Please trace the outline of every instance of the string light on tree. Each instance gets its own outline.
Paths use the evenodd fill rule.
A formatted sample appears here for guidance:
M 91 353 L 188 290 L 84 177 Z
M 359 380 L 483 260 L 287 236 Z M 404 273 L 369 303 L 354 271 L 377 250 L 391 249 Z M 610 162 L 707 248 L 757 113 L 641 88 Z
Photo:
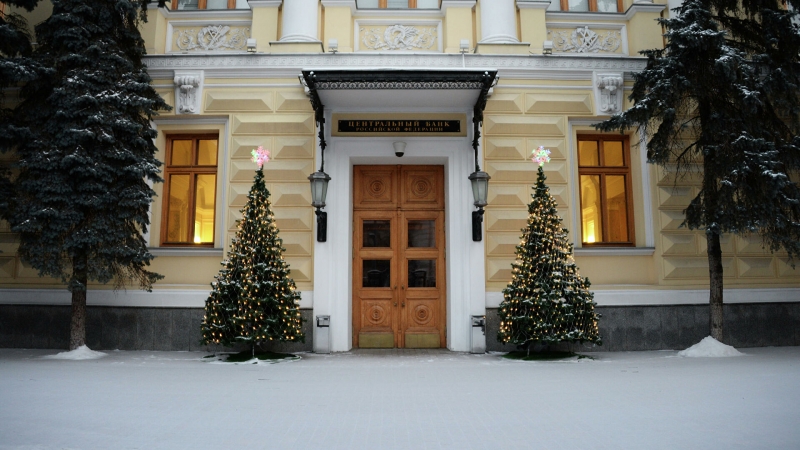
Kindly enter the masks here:
M 538 176 L 531 202 L 528 207 L 529 217 L 516 250 L 517 259 L 512 265 L 512 279 L 503 292 L 504 298 L 498 312 L 501 320 L 497 338 L 500 342 L 513 344 L 528 349 L 537 344 L 552 344 L 560 342 L 590 342 L 601 345 L 597 322 L 600 317 L 594 310 L 593 294 L 589 291 L 590 283 L 588 279 L 581 277 L 574 261 L 572 244 L 568 240 L 568 231 L 561 227 L 561 220 L 557 213 L 557 205 L 545 183 L 544 164 L 550 161 L 550 151 L 541 146 L 532 152 L 531 160 L 538 165 Z
M 212 290 L 206 302 L 204 319 L 201 326 L 203 343 L 229 346 L 241 343 L 250 344 L 255 352 L 255 346 L 270 341 L 304 342 L 299 304 L 300 298 L 288 266 L 282 256 L 283 248 L 270 206 L 269 193 L 264 182 L 263 165 L 270 161 L 270 152 L 261 146 L 251 152 L 252 159 L 258 166 L 253 185 L 249 193 L 236 234 L 232 240 L 228 258 L 222 262 L 222 268 L 211 284 Z

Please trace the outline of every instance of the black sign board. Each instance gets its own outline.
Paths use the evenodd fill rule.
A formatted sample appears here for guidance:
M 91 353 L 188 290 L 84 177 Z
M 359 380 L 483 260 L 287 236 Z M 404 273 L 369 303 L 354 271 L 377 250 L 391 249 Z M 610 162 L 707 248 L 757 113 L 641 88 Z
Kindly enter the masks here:
M 342 133 L 460 133 L 461 120 L 414 120 L 410 119 L 394 120 L 376 120 L 346 119 L 344 120 L 338 120 L 338 131 Z

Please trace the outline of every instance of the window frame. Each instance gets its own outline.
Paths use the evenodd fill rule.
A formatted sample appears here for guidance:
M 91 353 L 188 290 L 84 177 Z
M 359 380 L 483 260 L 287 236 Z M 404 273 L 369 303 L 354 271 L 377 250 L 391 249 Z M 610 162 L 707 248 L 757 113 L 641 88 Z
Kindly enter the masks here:
M 629 135 L 583 134 L 577 134 L 575 150 L 576 164 L 578 171 L 577 188 L 578 192 L 579 210 L 578 222 L 580 231 L 578 237 L 583 248 L 598 247 L 635 247 L 635 222 L 632 185 L 632 162 Z M 604 178 L 609 175 L 625 176 L 625 190 L 627 214 L 628 240 L 611 242 L 606 239 L 609 233 L 606 202 L 605 197 L 605 183 Z M 583 195 L 581 187 L 581 179 L 582 175 L 600 175 L 600 187 L 599 198 L 601 210 L 603 241 L 590 243 L 583 240 Z M 623 166 L 602 166 L 604 158 L 602 143 L 606 141 L 622 142 Z M 582 166 L 580 159 L 580 145 L 581 141 L 598 141 L 598 159 L 600 166 Z
M 170 134 L 166 136 L 166 149 L 165 154 L 162 211 L 160 237 L 160 247 L 168 247 L 214 248 L 216 242 L 218 206 L 217 200 L 219 177 L 220 142 L 218 133 L 208 132 L 182 133 Z M 193 237 L 196 209 L 195 196 L 197 175 L 210 174 L 215 175 L 214 192 L 214 218 L 212 235 L 215 239 L 211 242 L 199 243 L 191 242 L 168 242 L 170 194 L 170 176 L 177 174 L 190 174 L 189 195 L 190 212 L 189 219 L 190 226 L 189 235 Z M 191 140 L 193 164 L 189 165 L 170 165 L 173 148 L 173 142 L 179 140 Z M 197 157 L 197 149 L 201 140 L 217 140 L 217 162 L 213 165 L 199 165 L 194 163 Z
M 207 10 L 207 0 L 198 0 L 198 6 L 196 10 L 187 10 L 190 11 L 203 10 Z M 236 9 L 236 0 L 227 0 L 227 9 L 229 10 Z M 171 0 L 171 11 L 178 11 L 178 0 Z M 222 11 L 222 9 L 218 9 L 217 11 Z M 182 11 L 188 11 L 186 10 L 179 10 Z
M 612 13 L 623 13 L 624 4 L 623 0 L 617 0 L 617 6 L 618 10 L 615 12 L 601 12 L 597 10 L 597 0 L 589 0 L 589 11 L 570 11 L 569 6 L 569 0 L 560 0 L 561 11 L 564 12 L 589 13 L 614 14 Z

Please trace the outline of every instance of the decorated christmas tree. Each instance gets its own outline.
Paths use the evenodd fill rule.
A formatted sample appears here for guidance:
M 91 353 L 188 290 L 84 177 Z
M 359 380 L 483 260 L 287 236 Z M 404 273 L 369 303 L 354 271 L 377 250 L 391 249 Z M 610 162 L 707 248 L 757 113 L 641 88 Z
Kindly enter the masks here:
M 563 342 L 589 342 L 601 344 L 597 323 L 599 315 L 594 312 L 593 294 L 589 290 L 590 280 L 581 277 L 572 256 L 572 244 L 568 242 L 567 230 L 561 227 L 561 220 L 557 213 L 557 205 L 545 183 L 546 178 L 542 167 L 549 159 L 549 151 L 540 146 L 534 153 L 533 161 L 539 163 L 537 182 L 528 208 L 529 218 L 516 251 L 517 260 L 512 265 L 512 280 L 503 291 L 504 299 L 499 307 L 500 325 L 497 339 L 503 343 L 510 343 L 529 350 L 538 344 L 548 345 Z
M 212 291 L 206 301 L 205 316 L 202 325 L 203 343 L 230 346 L 236 344 L 249 344 L 254 352 L 256 346 L 269 341 L 304 342 L 301 315 L 298 308 L 300 298 L 288 266 L 282 257 L 283 247 L 270 205 L 269 193 L 264 182 L 263 164 L 269 161 L 269 151 L 261 147 L 253 151 L 253 161 L 258 164 L 258 169 L 235 236 L 232 240 L 228 259 L 222 262 L 223 267 L 212 284 Z

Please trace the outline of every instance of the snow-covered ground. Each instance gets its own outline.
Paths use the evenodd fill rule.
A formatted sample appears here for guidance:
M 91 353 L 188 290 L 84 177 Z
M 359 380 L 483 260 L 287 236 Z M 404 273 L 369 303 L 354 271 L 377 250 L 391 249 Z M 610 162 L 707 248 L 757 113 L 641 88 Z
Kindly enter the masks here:
M 300 361 L 235 365 L 210 362 L 205 353 L 111 351 L 98 360 L 45 359 L 58 351 L 0 349 L 0 449 L 536 449 L 800 449 L 800 347 L 739 349 L 746 355 L 734 358 L 685 358 L 672 351 L 592 354 L 594 358 L 561 362 L 529 362 L 508 360 L 492 354 L 473 355 L 440 351 L 362 351 L 330 355 L 304 354 Z

